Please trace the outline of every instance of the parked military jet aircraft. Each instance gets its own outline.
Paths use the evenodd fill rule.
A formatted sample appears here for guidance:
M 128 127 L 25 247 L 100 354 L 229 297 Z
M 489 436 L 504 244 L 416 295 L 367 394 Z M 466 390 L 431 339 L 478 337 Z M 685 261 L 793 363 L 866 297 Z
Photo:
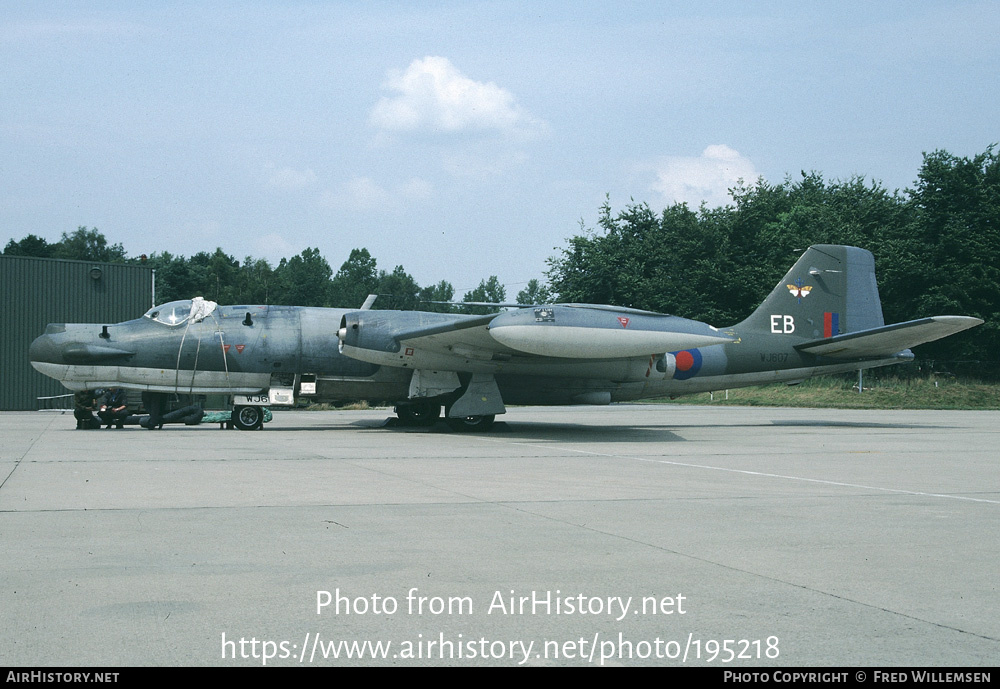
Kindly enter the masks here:
M 239 428 L 258 427 L 259 404 L 292 403 L 296 397 L 395 400 L 398 417 L 410 423 L 433 423 L 445 408 L 447 422 L 455 428 L 487 429 L 508 404 L 598 404 L 722 389 L 773 382 L 796 382 L 816 375 L 851 371 L 909 361 L 914 357 L 908 348 L 978 326 L 983 320 L 964 316 L 937 316 L 885 326 L 870 252 L 855 247 L 818 245 L 809 248 L 759 307 L 744 321 L 724 329 L 670 315 L 604 305 L 559 304 L 536 306 L 482 316 L 416 312 L 253 306 L 217 307 L 200 299 L 171 303 L 153 309 L 142 318 L 113 326 L 52 324 L 30 347 L 32 365 L 73 389 L 119 386 L 165 393 L 225 393 L 237 395 L 233 417 Z

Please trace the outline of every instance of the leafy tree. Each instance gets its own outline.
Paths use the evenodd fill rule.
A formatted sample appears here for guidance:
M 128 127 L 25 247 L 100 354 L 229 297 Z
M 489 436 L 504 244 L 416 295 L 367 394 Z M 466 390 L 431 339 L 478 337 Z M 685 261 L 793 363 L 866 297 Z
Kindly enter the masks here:
M 266 260 L 247 257 L 242 264 L 218 249 L 214 254 L 200 253 L 189 259 L 166 252 L 150 254 L 145 263 L 156 270 L 156 299 L 158 303 L 201 296 L 227 304 L 268 304 L 273 285 L 273 271 Z
M 506 301 L 506 291 L 503 285 L 499 283 L 497 276 L 493 275 L 489 279 L 481 281 L 479 286 L 471 291 L 466 293 L 463 298 L 463 302 L 477 302 L 502 303 Z M 500 306 L 468 306 L 464 307 L 468 313 L 481 314 L 496 313 L 500 311 Z
M 331 282 L 330 289 L 330 303 L 334 306 L 346 308 L 359 308 L 370 293 L 377 293 L 379 278 L 376 268 L 376 261 L 365 248 L 351 250 L 348 260 L 343 263 Z
M 448 282 L 443 280 L 434 285 L 421 288 L 418 294 L 420 302 L 420 309 L 435 312 L 452 312 L 453 308 L 449 303 L 433 303 L 436 302 L 451 302 L 454 298 L 454 287 Z
M 391 274 L 381 270 L 376 290 L 379 297 L 374 308 L 401 310 L 416 310 L 418 303 L 418 293 L 420 288 L 412 276 L 406 273 L 402 265 L 398 265 Z
M 89 229 L 81 225 L 71 234 L 64 232 L 59 243 L 55 245 L 52 255 L 53 258 L 115 263 L 124 263 L 128 256 L 121 244 L 108 245 L 106 238 L 97 228 Z
M 717 218 L 709 218 L 704 207 L 700 212 L 708 221 L 700 222 L 698 213 L 691 211 L 686 204 L 674 204 L 658 216 L 645 204 L 632 204 L 616 216 L 612 216 L 610 206 L 607 202 L 601 209 L 600 222 L 603 235 L 591 230 L 570 240 L 571 247 L 549 261 L 548 278 L 560 301 L 611 304 L 647 309 L 715 320 L 729 315 L 718 303 L 727 296 L 718 286 L 717 266 L 724 265 L 727 237 Z
M 239 270 L 239 262 L 233 257 L 225 253 L 221 248 L 217 248 L 214 253 L 200 252 L 191 257 L 188 262 L 189 274 L 192 280 L 192 285 L 199 296 L 221 303 L 232 303 L 239 300 L 234 299 L 236 280 Z
M 247 256 L 239 268 L 235 285 L 231 286 L 232 303 L 247 304 L 270 304 L 271 290 L 274 286 L 274 272 L 268 261 Z
M 551 295 L 547 287 L 543 286 L 537 279 L 531 279 L 525 288 L 518 293 L 516 299 L 517 303 L 530 305 L 535 304 L 543 304 L 550 303 L 551 299 Z
M 186 259 L 182 256 L 175 256 L 167 252 L 150 254 L 146 263 L 155 270 L 156 300 L 160 304 L 181 299 L 189 299 L 195 296 L 201 296 L 199 286 L 195 284 L 191 270 Z
M 50 244 L 44 239 L 33 234 L 29 234 L 19 241 L 11 239 L 6 246 L 3 252 L 3 255 L 36 257 L 43 258 L 51 258 L 55 249 L 55 245 Z
M 602 207 L 599 224 L 602 232 L 590 230 L 570 240 L 570 248 L 549 261 L 548 279 L 563 301 L 618 304 L 685 316 L 720 325 L 732 324 L 747 316 L 774 287 L 796 256 L 795 251 L 816 243 L 844 243 L 877 248 L 883 245 L 886 224 L 906 222 L 905 201 L 876 184 L 867 185 L 860 179 L 828 184 L 817 173 L 803 174 L 799 181 L 786 180 L 777 186 L 760 180 L 753 186 L 741 185 L 733 190 L 735 205 L 712 210 L 703 206 L 696 211 L 683 204 L 674 204 L 656 215 L 647 204 L 632 204 L 613 217 L 608 202 Z
M 275 292 L 275 303 L 300 306 L 329 306 L 330 281 L 332 270 L 317 248 L 306 248 L 300 254 L 289 259 L 282 259 L 274 272 Z
M 62 232 L 61 241 L 50 244 L 44 239 L 33 234 L 29 234 L 20 241 L 10 240 L 3 251 L 4 255 L 15 255 L 115 263 L 121 263 L 127 261 L 127 255 L 121 244 L 108 245 L 107 238 L 96 228 L 91 229 L 80 225 L 73 233 Z
M 894 275 L 902 284 L 893 295 L 910 315 L 956 314 L 977 316 L 986 320 L 984 324 L 962 337 L 949 338 L 922 346 L 917 352 L 925 357 L 955 360 L 970 359 L 996 360 L 1000 347 L 1000 158 L 994 145 L 973 157 L 958 157 L 941 150 L 925 155 L 915 186 L 909 193 L 913 212 L 912 222 L 895 234 L 893 239 L 900 252 L 901 262 Z M 895 315 L 896 303 L 886 309 Z

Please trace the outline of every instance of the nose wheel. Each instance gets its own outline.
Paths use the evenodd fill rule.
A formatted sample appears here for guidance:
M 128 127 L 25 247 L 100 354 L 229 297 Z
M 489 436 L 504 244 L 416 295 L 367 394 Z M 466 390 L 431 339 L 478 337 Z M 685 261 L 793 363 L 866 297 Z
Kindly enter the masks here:
M 238 406 L 233 409 L 232 416 L 232 422 L 235 427 L 240 430 L 255 430 L 260 429 L 263 425 L 263 408 L 258 406 Z

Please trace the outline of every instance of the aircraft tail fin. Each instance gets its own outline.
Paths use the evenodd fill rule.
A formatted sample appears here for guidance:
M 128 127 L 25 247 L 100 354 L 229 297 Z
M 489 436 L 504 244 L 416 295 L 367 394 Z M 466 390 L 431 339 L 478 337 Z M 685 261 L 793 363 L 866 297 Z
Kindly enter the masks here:
M 832 337 L 846 333 L 879 328 L 885 325 L 876 282 L 873 256 L 869 251 L 855 247 L 836 245 L 815 245 L 808 248 L 764 301 L 750 317 L 735 326 L 736 330 L 764 332 L 788 335 L 809 340 Z

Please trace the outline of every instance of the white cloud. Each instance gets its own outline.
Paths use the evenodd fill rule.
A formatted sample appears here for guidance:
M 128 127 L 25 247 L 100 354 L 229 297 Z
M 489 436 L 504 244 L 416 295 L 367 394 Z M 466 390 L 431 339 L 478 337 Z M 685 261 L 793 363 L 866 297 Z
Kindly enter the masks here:
M 711 208 L 732 202 L 728 191 L 741 179 L 752 184 L 759 175 L 751 161 L 733 149 L 721 144 L 709 145 L 698 157 L 669 156 L 654 164 L 656 179 L 649 187 L 670 202 L 685 202 L 696 209 L 704 200 Z
M 300 189 L 312 186 L 317 182 L 317 176 L 312 169 L 296 170 L 290 167 L 285 167 L 278 169 L 273 166 L 269 166 L 266 171 L 268 185 L 279 189 L 290 190 Z
M 525 133 L 544 127 L 544 123 L 533 118 L 519 105 L 511 92 L 492 83 L 477 82 L 465 76 L 447 58 L 430 56 L 414 60 L 405 71 L 391 70 L 384 87 L 396 94 L 381 98 L 370 114 L 370 123 L 383 130 L 396 131 L 431 131 L 435 132 L 494 131 Z
M 390 187 L 384 186 L 367 177 L 354 177 L 337 189 L 328 191 L 322 195 L 321 204 L 330 208 L 358 210 L 400 210 L 413 203 L 429 198 L 433 192 L 432 186 L 425 179 L 413 178 L 397 185 Z

